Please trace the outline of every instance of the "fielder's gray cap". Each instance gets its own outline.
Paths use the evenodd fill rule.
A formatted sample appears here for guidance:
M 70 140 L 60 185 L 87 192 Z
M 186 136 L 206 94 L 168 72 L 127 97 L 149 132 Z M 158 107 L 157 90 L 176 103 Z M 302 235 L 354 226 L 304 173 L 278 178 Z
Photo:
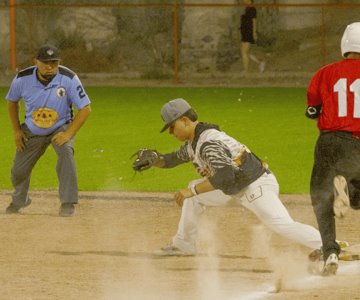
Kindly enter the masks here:
M 39 48 L 36 58 L 37 59 L 41 61 L 58 61 L 60 60 L 59 53 L 59 49 L 52 45 L 47 44 L 42 46 Z
M 164 105 L 161 110 L 161 116 L 165 124 L 161 131 L 159 132 L 164 132 L 171 124 L 173 122 L 179 118 L 192 108 L 191 107 L 188 102 L 181 98 L 171 100 Z

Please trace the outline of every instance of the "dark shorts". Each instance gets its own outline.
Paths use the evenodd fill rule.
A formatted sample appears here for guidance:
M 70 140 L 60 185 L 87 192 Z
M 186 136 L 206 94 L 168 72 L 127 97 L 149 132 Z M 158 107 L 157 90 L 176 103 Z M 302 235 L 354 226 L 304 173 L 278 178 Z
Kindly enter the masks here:
M 241 30 L 241 41 L 243 42 L 247 42 L 253 44 L 255 44 L 255 42 L 252 32 L 250 31 Z

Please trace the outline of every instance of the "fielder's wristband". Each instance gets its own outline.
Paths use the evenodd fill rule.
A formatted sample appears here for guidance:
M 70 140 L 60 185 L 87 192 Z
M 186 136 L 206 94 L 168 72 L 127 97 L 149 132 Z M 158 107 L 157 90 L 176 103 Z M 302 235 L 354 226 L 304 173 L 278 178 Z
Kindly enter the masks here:
M 197 193 L 199 192 L 197 192 L 195 184 L 193 185 L 191 185 L 190 188 L 191 191 L 194 196 L 199 194 Z

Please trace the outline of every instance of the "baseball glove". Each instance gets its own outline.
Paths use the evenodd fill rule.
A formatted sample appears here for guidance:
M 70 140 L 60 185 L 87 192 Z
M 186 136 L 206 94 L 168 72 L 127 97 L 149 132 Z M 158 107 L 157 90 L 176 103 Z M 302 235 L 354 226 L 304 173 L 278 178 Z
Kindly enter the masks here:
M 161 154 L 154 150 L 143 148 L 144 149 L 139 149 L 132 157 L 136 156 L 136 158 L 132 165 L 132 167 L 135 171 L 140 172 L 145 170 L 148 169 L 153 166 L 156 161 L 157 161 L 161 158 Z

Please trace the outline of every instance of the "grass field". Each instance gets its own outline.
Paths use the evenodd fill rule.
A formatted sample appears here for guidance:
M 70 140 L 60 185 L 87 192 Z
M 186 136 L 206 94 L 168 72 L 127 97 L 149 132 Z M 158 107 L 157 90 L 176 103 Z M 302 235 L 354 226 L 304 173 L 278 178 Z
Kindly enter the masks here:
M 151 191 L 174 191 L 187 185 L 188 181 L 198 176 L 190 164 L 185 164 L 173 169 L 152 169 L 135 175 L 131 168 L 131 156 L 139 147 L 149 147 L 164 153 L 177 149 L 181 144 L 167 133 L 160 134 L 159 131 L 163 125 L 160 117 L 160 107 L 168 100 L 181 97 L 189 101 L 199 114 L 200 120 L 218 124 L 226 132 L 246 145 L 269 164 L 271 169 L 277 177 L 280 184 L 281 193 L 308 193 L 313 157 L 313 150 L 317 134 L 316 124 L 304 117 L 306 90 L 302 88 L 109 88 L 87 87 L 86 90 L 92 101 L 92 115 L 76 137 L 75 150 L 80 190 L 128 190 Z M 12 132 L 4 101 L 0 108 L 1 131 L 0 140 L 0 189 L 11 189 L 10 172 L 15 149 Z M 31 189 L 57 189 L 57 179 L 55 171 L 56 155 L 50 146 L 34 169 L 31 184 Z M 0 88 L 0 98 L 5 99 L 7 88 Z

